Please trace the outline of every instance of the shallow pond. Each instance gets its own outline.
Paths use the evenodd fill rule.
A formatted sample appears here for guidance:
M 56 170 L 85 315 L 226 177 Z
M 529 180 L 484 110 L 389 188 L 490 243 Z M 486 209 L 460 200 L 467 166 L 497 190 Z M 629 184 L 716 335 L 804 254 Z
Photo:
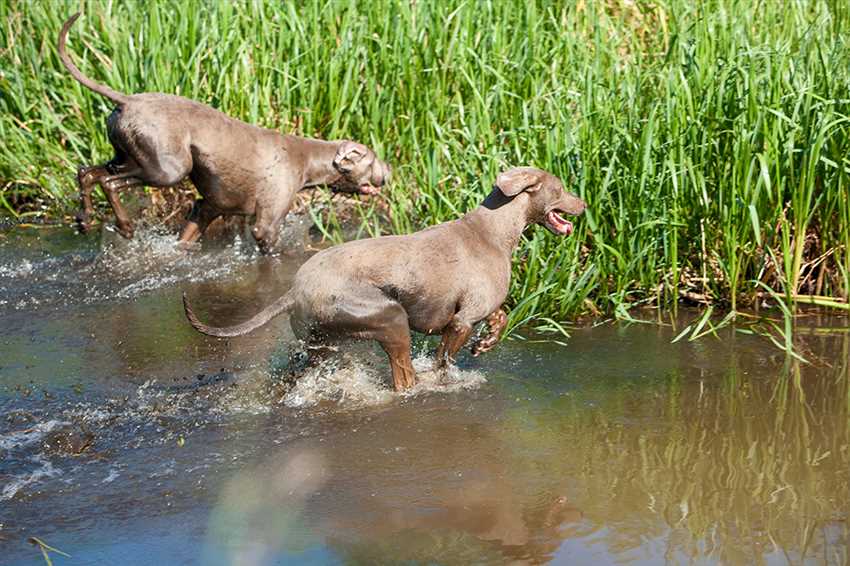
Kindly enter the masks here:
M 513 338 L 477 360 L 464 353 L 447 377 L 432 374 L 426 355 L 434 342 L 416 342 L 422 385 L 403 397 L 388 392 L 389 372 L 381 351 L 366 346 L 343 354 L 290 385 L 288 363 L 293 338 L 284 317 L 249 336 L 223 341 L 196 334 L 183 319 L 179 293 L 186 290 L 209 321 L 225 323 L 257 309 L 286 289 L 304 254 L 266 260 L 238 241 L 185 256 L 172 251 L 172 236 L 148 231 L 128 245 L 112 237 L 78 236 L 65 229 L 0 232 L 0 563 L 44 564 L 39 549 L 26 541 L 34 536 L 72 556 L 51 555 L 55 564 L 367 564 L 407 562 L 437 564 L 607 563 L 842 564 L 850 557 L 850 339 L 846 320 L 810 317 L 800 320 L 801 349 L 815 364 L 797 364 L 760 338 L 733 333 L 672 344 L 674 325 L 612 324 L 576 329 L 565 344 Z

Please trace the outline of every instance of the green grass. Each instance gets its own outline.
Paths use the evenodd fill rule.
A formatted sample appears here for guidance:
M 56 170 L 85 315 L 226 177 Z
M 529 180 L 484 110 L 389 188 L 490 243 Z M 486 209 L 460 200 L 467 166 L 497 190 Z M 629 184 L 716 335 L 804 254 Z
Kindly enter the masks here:
M 532 322 L 547 327 L 583 314 L 612 313 L 625 317 L 635 304 L 675 305 L 682 295 L 732 311 L 777 296 L 793 307 L 797 300 L 842 306 L 850 288 L 850 137 L 850 34 L 850 5 L 841 0 L 575 1 L 560 4 L 511 0 L 495 2 L 153 2 L 149 3 L 18 1 L 0 3 L 0 139 L 0 206 L 10 214 L 65 212 L 74 206 L 76 165 L 102 162 L 111 156 L 103 125 L 111 104 L 77 85 L 61 67 L 54 48 L 61 21 L 82 6 L 84 15 L 71 32 L 71 49 L 84 72 L 123 92 L 162 91 L 192 97 L 247 121 L 293 133 L 328 138 L 353 138 L 371 145 L 395 167 L 395 182 L 387 193 L 392 231 L 405 232 L 457 217 L 483 199 L 498 172 L 508 166 L 535 165 L 562 177 L 590 206 L 571 239 L 563 240 L 533 229 L 516 254 L 511 323 Z M 379 231 L 379 215 L 372 215 L 365 233 Z

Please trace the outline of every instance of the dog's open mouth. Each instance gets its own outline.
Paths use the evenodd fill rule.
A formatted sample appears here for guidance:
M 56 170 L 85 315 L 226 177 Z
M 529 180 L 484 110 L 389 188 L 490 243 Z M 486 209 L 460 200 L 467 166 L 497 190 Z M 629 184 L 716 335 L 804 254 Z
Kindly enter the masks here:
M 547 228 L 548 228 L 553 232 L 560 235 L 567 236 L 571 234 L 573 230 L 573 224 L 558 213 L 558 211 L 553 209 L 549 211 L 546 215 L 545 223 Z
M 359 193 L 366 195 L 376 195 L 380 192 L 380 188 L 368 183 L 367 184 L 363 184 L 359 186 Z

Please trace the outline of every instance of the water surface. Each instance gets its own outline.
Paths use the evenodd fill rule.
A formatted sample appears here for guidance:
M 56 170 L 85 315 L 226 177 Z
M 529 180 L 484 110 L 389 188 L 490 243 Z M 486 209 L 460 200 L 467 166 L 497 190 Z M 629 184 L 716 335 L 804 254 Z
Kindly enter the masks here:
M 33 535 L 72 556 L 53 556 L 54 564 L 357 564 L 400 563 L 461 564 L 605 563 L 840 564 L 848 562 L 850 495 L 850 336 L 844 319 L 811 316 L 800 320 L 800 349 L 814 364 L 798 364 L 759 338 L 730 332 L 693 342 L 670 343 L 690 313 L 678 325 L 607 325 L 574 329 L 566 345 L 529 339 L 508 340 L 480 359 L 464 354 L 447 377 L 432 373 L 428 356 L 435 344 L 421 338 L 415 345 L 423 385 L 403 397 L 388 391 L 389 371 L 382 353 L 371 345 L 354 348 L 291 384 L 288 355 L 296 349 L 285 317 L 249 336 L 224 341 L 196 334 L 183 319 L 179 294 L 185 289 L 208 319 L 223 325 L 258 309 L 286 290 L 308 250 L 273 259 L 258 257 L 249 242 L 222 243 L 188 255 L 173 251 L 171 235 L 147 231 L 134 242 L 41 229 L 0 233 L 0 563 L 43 564 L 39 550 L 26 542 Z

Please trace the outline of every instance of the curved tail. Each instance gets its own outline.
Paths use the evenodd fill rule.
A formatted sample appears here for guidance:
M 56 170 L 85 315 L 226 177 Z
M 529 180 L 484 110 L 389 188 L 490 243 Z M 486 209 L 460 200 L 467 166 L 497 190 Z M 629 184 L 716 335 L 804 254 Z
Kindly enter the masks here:
M 183 303 L 186 316 L 192 326 L 201 333 L 212 336 L 221 337 L 231 337 L 245 334 L 265 324 L 273 318 L 282 313 L 290 310 L 294 302 L 290 291 L 262 310 L 250 319 L 240 324 L 228 327 L 214 327 L 203 324 L 197 317 L 190 306 L 186 293 L 183 293 Z
M 72 61 L 66 50 L 66 43 L 68 32 L 71 27 L 80 15 L 80 11 L 69 18 L 64 24 L 60 32 L 58 40 L 58 50 L 59 56 L 63 64 L 73 77 L 84 86 L 91 90 L 108 98 L 118 104 L 122 104 L 126 103 L 128 96 L 113 90 L 107 86 L 99 84 L 84 75 L 76 66 Z

